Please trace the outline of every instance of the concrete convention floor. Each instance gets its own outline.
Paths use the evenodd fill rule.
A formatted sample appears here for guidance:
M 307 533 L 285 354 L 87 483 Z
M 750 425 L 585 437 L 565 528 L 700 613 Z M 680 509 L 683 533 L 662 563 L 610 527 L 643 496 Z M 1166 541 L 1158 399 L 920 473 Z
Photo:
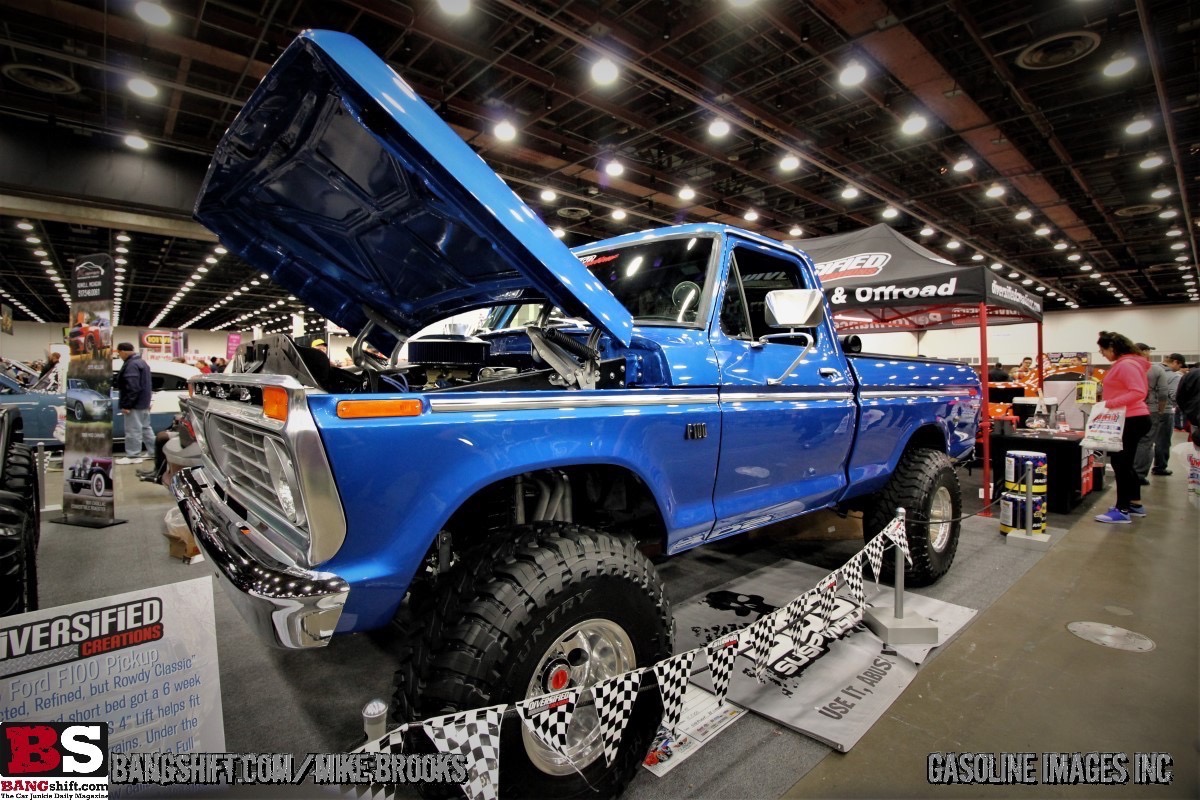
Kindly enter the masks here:
M 1055 545 L 1046 553 L 1006 546 L 994 519 L 967 520 L 954 567 L 944 579 L 919 593 L 980 610 L 958 637 L 935 651 L 903 695 L 850 753 L 843 753 L 749 713 L 663 779 L 642 771 L 628 788 L 627 798 L 704 797 L 721 798 L 937 796 L 1200 797 L 1197 751 L 1200 714 L 1200 598 L 1200 512 L 1185 503 L 1183 470 L 1175 464 L 1175 476 L 1154 478 L 1143 494 L 1152 515 L 1129 526 L 1105 526 L 1090 519 L 1112 503 L 1112 483 L 1069 515 L 1050 516 Z M 362 737 L 358 710 L 371 697 L 388 697 L 395 644 L 383 633 L 340 637 L 329 648 L 301 653 L 268 649 L 258 641 L 217 586 L 216 615 L 227 748 L 232 751 L 331 752 L 353 748 Z M 117 514 L 130 522 L 100 531 L 45 523 L 40 559 L 43 608 L 207 575 L 207 565 L 187 566 L 168 557 L 162 519 L 171 504 L 164 488 L 136 481 L 133 466 L 117 468 Z M 926 779 L 927 754 L 933 752 L 1170 752 L 1174 762 L 1171 786 L 930 786 Z M 753 569 L 790 557 L 834 570 L 862 545 L 852 522 L 825 515 L 808 523 L 803 537 L 781 528 L 695 550 L 659 564 L 675 605 Z M 1065 626 L 1080 619 L 1122 626 L 1152 638 L 1157 648 L 1145 654 L 1111 650 L 1075 637 Z M 281 787 L 269 796 L 331 796 L 315 787 Z M 47 495 L 56 501 L 62 473 L 49 473 Z M 979 475 L 964 476 L 964 497 L 976 495 Z M 266 796 L 258 787 L 240 796 Z

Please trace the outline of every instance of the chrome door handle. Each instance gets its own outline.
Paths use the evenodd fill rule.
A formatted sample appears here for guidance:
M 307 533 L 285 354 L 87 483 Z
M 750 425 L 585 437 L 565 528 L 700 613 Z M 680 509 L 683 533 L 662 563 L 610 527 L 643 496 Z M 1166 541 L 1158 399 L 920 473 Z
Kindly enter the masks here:
M 819 368 L 819 375 L 824 378 L 839 379 L 843 376 L 838 370 L 831 368 Z

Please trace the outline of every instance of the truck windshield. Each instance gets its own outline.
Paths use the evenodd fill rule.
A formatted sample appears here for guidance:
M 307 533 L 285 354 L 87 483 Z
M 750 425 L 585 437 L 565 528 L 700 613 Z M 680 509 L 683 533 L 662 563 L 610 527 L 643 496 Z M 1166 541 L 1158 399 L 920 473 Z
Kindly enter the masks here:
M 579 256 L 582 262 L 596 278 L 610 290 L 639 323 L 670 325 L 693 325 L 705 305 L 704 288 L 715 238 L 707 237 L 679 237 L 632 244 L 608 250 L 595 251 Z

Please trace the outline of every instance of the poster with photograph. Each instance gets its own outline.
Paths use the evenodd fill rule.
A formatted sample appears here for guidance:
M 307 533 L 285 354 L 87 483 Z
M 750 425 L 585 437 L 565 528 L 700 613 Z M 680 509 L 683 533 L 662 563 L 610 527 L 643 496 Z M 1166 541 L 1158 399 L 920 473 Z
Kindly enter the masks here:
M 64 482 L 63 519 L 66 523 L 96 527 L 112 524 L 114 519 L 114 465 L 112 441 L 112 336 L 113 262 L 106 253 L 79 258 L 73 268 L 73 300 L 67 337 L 69 352 L 64 403 L 67 424 L 63 462 Z
M 10 335 L 14 334 L 12 308 L 5 304 L 0 304 L 0 333 Z

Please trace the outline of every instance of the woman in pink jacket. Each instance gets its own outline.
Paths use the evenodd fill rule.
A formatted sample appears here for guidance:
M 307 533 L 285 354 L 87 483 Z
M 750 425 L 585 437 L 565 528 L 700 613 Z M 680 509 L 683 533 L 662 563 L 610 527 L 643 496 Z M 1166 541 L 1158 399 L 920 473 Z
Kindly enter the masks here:
M 1117 493 L 1116 505 L 1106 513 L 1095 516 L 1096 520 L 1104 523 L 1129 524 L 1132 517 L 1144 517 L 1147 513 L 1140 499 L 1140 480 L 1133 467 L 1138 443 L 1150 430 L 1151 418 L 1147 404 L 1149 363 L 1130 339 L 1118 333 L 1103 331 L 1099 333 L 1098 344 L 1100 353 L 1113 364 L 1103 379 L 1103 400 L 1109 409 L 1124 408 L 1126 415 L 1121 451 L 1111 454 L 1111 461 L 1115 474 Z

